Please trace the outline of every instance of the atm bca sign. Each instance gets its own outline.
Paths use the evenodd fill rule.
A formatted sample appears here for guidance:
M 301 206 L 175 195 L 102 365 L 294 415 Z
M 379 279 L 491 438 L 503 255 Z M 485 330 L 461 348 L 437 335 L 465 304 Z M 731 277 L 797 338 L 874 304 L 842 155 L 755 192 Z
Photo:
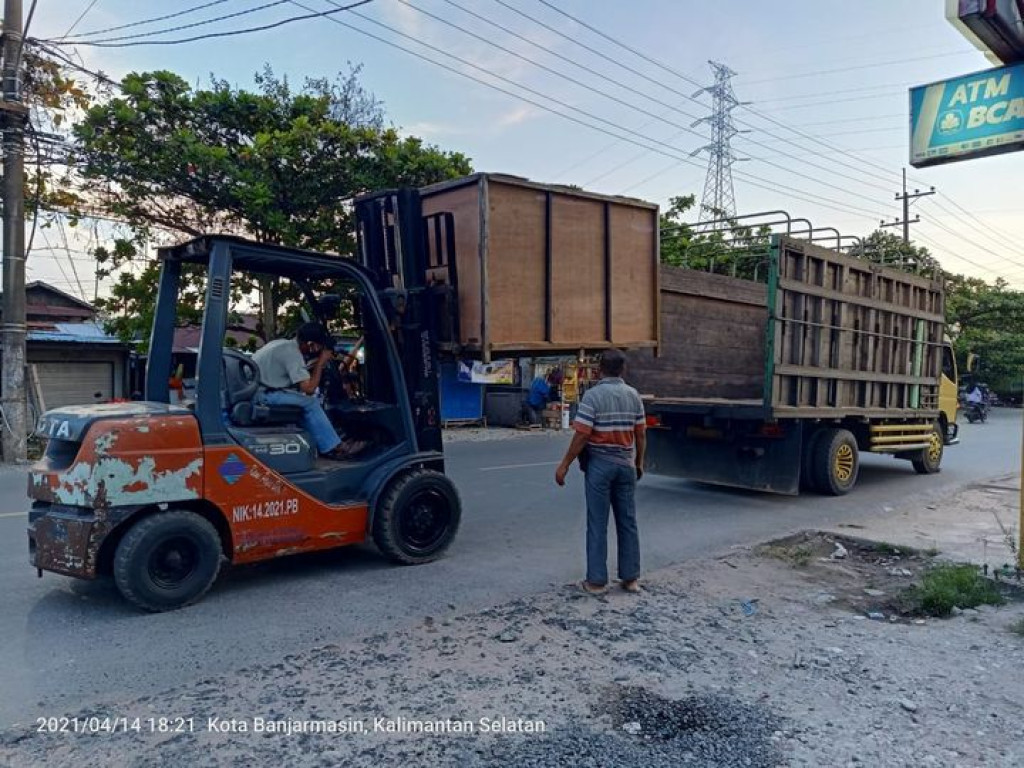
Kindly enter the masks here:
M 1024 62 L 911 89 L 910 94 L 911 128 L 910 162 L 915 168 L 1020 150 L 1024 148 Z

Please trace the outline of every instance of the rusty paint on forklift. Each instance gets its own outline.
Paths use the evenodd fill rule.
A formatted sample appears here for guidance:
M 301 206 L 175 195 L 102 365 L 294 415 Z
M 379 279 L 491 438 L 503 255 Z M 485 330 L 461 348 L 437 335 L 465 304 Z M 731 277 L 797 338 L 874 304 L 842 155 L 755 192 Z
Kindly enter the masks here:
M 202 448 L 196 419 L 190 415 L 168 415 L 151 418 L 105 419 L 93 423 L 84 436 L 72 466 L 55 470 L 46 458 L 31 468 L 29 475 L 29 493 L 31 497 L 54 504 L 90 508 L 102 513 L 108 508 L 142 504 L 152 504 L 200 498 L 202 493 Z
M 217 506 L 229 526 L 232 542 L 232 563 L 247 563 L 290 554 L 332 548 L 342 545 L 362 542 L 365 538 L 369 510 L 366 501 L 337 506 L 325 504 L 302 491 L 239 446 L 208 446 L 205 451 L 205 498 Z
M 37 568 L 86 579 L 96 578 L 100 547 L 109 534 L 145 507 L 201 498 L 202 492 L 202 449 L 197 423 L 193 416 L 184 414 L 100 419 L 89 426 L 70 465 L 62 466 L 49 451 L 28 473 L 29 496 L 35 500 L 37 510 L 47 504 L 46 512 L 33 521 L 31 534 L 34 544 L 33 563 Z

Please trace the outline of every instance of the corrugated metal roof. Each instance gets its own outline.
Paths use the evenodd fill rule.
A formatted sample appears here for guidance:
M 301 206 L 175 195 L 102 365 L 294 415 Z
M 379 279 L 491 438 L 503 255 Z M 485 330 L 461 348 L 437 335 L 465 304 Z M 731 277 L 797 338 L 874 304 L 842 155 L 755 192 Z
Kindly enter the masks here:
M 27 340 L 30 341 L 121 345 L 122 342 L 117 337 L 107 334 L 100 324 L 94 323 L 67 323 L 60 322 L 52 324 L 52 328 L 44 329 L 32 329 L 27 332 Z

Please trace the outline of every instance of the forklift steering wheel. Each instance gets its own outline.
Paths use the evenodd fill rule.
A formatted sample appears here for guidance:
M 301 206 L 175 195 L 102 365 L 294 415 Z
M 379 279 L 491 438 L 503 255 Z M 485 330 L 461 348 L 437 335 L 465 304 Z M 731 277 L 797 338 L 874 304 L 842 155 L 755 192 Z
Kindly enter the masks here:
M 236 395 L 239 400 L 247 400 L 254 397 L 260 385 L 260 373 L 258 365 L 250 358 L 244 357 L 239 359 L 240 376 L 246 381 L 246 386 L 239 392 Z

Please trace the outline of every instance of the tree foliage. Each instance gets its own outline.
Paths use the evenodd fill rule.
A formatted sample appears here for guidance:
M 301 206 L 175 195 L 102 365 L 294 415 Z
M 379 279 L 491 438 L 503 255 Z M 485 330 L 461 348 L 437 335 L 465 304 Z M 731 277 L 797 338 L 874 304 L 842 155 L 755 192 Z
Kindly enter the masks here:
M 925 247 L 904 242 L 901 236 L 880 229 L 874 231 L 851 249 L 850 254 L 885 266 L 907 272 L 937 276 L 941 275 L 941 266 Z
M 119 270 L 139 258 L 145 245 L 210 233 L 237 233 L 259 241 L 351 256 L 354 246 L 352 197 L 369 191 L 402 185 L 419 186 L 470 173 L 469 159 L 458 153 L 444 151 L 386 127 L 381 103 L 359 85 L 357 67 L 334 80 L 310 79 L 297 89 L 267 68 L 255 78 L 255 90 L 240 89 L 216 79 L 208 89 L 195 89 L 178 76 L 167 71 L 131 74 L 122 80 L 120 95 L 91 107 L 76 128 L 76 166 L 88 186 L 89 209 L 125 223 L 127 235 L 96 253 L 102 277 L 121 271 L 103 308 L 116 316 L 113 326 L 123 338 L 141 335 L 151 318 L 155 271 L 147 266 L 139 276 Z M 271 318 L 282 297 L 263 285 L 264 317 Z
M 992 284 L 978 278 L 959 275 L 946 275 L 946 308 L 947 326 L 953 339 L 962 374 L 969 380 L 984 381 L 1001 394 L 1020 394 L 1024 372 L 1024 292 L 1010 289 L 1005 281 L 998 279 Z M 966 367 L 967 355 L 976 355 L 979 362 L 976 370 L 968 374 Z
M 767 227 L 745 227 L 737 221 L 728 222 L 726 227 L 714 230 L 686 222 L 688 213 L 695 203 L 695 195 L 670 197 L 668 209 L 661 214 L 661 261 L 665 264 L 753 279 L 763 278 L 766 273 L 770 231 Z

